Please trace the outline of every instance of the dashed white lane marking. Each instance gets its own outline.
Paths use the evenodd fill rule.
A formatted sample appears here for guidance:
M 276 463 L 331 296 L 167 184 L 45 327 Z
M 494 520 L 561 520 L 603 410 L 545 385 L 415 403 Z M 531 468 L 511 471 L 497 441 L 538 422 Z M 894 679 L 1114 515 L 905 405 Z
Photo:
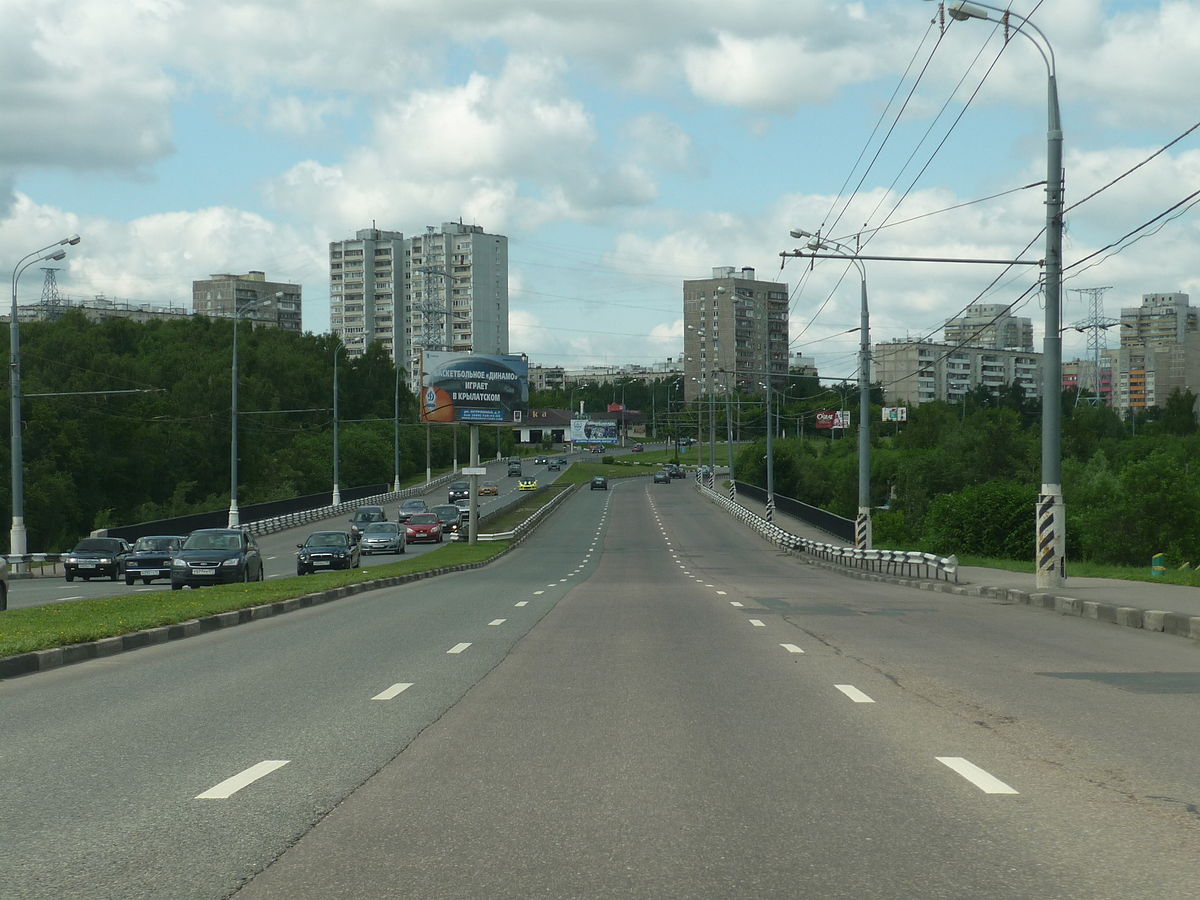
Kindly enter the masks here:
M 713 584 L 705 583 L 705 585 L 703 586 L 710 588 L 714 587 L 714 585 Z
M 1016 790 L 976 765 L 961 757 L 936 757 L 937 761 L 942 763 L 986 793 L 991 794 L 1019 794 Z
M 396 683 L 370 699 L 383 701 L 390 700 L 397 696 L 409 688 L 413 686 L 413 683 Z
M 79 596 L 75 596 L 59 598 L 57 602 L 63 602 L 67 601 L 80 600 L 85 598 L 81 595 Z
M 730 605 L 737 608 L 742 608 L 743 606 L 744 605 L 740 602 L 736 601 L 730 601 Z
M 749 621 L 752 626 L 757 627 L 765 627 L 765 623 L 760 620 L 754 619 L 750 619 Z
M 489 622 L 489 626 L 498 626 L 503 624 L 507 620 L 503 618 L 498 618 L 500 619 L 495 619 Z
M 464 643 L 458 643 L 447 651 L 448 654 L 460 654 L 472 645 L 469 641 Z
M 717 589 L 716 594 L 722 596 L 726 596 L 728 592 L 724 591 L 718 590 Z
M 799 646 L 789 643 L 781 643 L 780 646 L 787 650 L 789 653 L 798 654 L 803 654 L 804 652 Z
M 226 799 L 243 788 L 287 764 L 290 760 L 265 760 L 223 781 L 206 791 L 196 796 L 195 799 Z
M 135 590 L 135 592 L 140 593 L 145 592 L 149 592 L 154 590 L 154 588 L 147 587 L 143 587 Z
M 553 587 L 557 586 L 558 582 L 554 582 L 556 583 L 551 583 L 546 586 L 548 587 Z
M 835 687 L 849 698 L 856 703 L 874 703 L 875 701 L 861 690 L 852 685 L 837 684 Z
M 515 604 L 516 607 L 519 608 L 525 607 L 527 605 L 528 601 L 520 601 Z
M 533 592 L 535 596 L 536 595 L 540 595 L 544 594 L 544 590 L 538 590 Z

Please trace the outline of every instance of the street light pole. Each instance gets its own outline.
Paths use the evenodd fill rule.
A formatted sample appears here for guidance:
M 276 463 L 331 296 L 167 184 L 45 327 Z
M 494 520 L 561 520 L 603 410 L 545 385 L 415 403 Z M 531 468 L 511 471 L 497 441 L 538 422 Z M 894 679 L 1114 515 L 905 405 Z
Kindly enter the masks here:
M 394 477 L 393 492 L 400 491 L 400 386 L 400 368 L 398 362 L 394 360 L 395 364 L 394 422 Z
M 987 4 L 958 1 L 947 5 L 947 11 L 954 20 L 989 19 L 988 10 L 999 14 L 1007 33 L 1009 29 L 1023 35 L 1039 51 L 1047 70 L 1047 146 L 1045 276 L 1045 309 L 1043 351 L 1042 482 L 1036 512 L 1036 587 L 1041 588 L 1061 587 L 1065 584 L 1066 517 L 1062 491 L 1061 460 L 1061 388 L 1062 384 L 1061 295 L 1063 208 L 1062 151 L 1063 135 L 1058 102 L 1055 58 L 1052 46 L 1043 32 L 1026 17 L 1012 11 Z
M 17 286 L 20 275 L 35 262 L 64 259 L 67 253 L 61 247 L 79 244 L 81 237 L 77 234 L 73 234 L 52 244 L 30 253 L 20 259 L 14 268 L 12 278 L 10 329 L 10 423 L 12 516 L 10 532 L 10 555 L 23 557 L 27 552 L 27 532 L 24 521 L 23 506 L 24 489 L 23 478 L 23 454 L 21 424 L 21 387 L 19 317 L 17 298 Z M 24 571 L 24 563 L 14 562 L 17 571 Z
M 339 416 L 338 355 L 345 348 L 340 342 L 335 346 L 333 358 L 333 479 L 331 503 L 335 507 L 341 504 L 340 484 Z
M 871 451 L 870 438 L 870 332 L 867 280 L 865 265 L 854 250 L 838 241 L 822 237 L 800 229 L 793 229 L 789 234 L 794 238 L 811 238 L 807 246 L 813 250 L 834 248 L 846 254 L 846 258 L 857 268 L 861 278 L 860 301 L 860 317 L 859 386 L 860 418 L 858 449 L 858 511 L 855 527 L 855 547 L 859 549 L 870 549 L 872 541 L 870 482 Z

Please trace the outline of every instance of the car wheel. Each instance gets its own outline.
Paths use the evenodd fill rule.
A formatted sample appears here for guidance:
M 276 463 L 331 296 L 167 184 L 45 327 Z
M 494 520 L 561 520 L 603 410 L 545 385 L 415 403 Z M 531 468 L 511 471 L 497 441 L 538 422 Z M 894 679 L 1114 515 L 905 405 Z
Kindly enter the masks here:
M 118 574 L 115 570 L 110 577 L 110 581 L 115 582 L 119 581 L 118 580 Z
M 130 576 L 125 576 L 125 582 L 127 586 L 133 586 L 135 579 Z M 144 583 L 148 583 L 148 580 L 144 580 Z
M 297 576 L 303 576 L 307 573 L 306 572 L 303 568 L 298 567 L 296 572 Z
M 153 579 L 149 578 L 143 578 L 142 581 L 144 585 L 150 585 Z
M 174 591 L 181 590 L 183 586 L 181 583 L 171 582 L 171 589 Z
M 71 582 L 73 581 L 75 576 L 73 574 L 67 573 L 65 577 L 66 582 Z
M 244 567 L 241 580 L 243 584 L 247 584 L 251 581 L 250 577 L 249 566 Z

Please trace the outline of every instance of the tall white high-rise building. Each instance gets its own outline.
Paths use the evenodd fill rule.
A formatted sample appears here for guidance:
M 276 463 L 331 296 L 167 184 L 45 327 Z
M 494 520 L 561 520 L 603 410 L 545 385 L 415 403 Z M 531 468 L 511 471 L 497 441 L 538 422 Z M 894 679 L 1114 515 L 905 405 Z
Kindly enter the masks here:
M 508 354 L 508 260 L 506 236 L 485 233 L 481 226 L 450 222 L 407 238 L 400 232 L 361 229 L 353 240 L 330 243 L 331 328 L 341 336 L 349 354 L 360 355 L 372 341 L 381 341 L 392 356 L 403 360 L 415 382 L 421 349 Z

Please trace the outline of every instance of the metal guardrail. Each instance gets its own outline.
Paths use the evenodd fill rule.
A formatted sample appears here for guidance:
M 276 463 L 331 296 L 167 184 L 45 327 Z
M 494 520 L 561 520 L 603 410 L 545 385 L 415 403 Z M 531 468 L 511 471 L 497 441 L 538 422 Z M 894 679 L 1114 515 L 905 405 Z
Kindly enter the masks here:
M 571 489 L 560 491 L 558 495 L 533 513 L 515 528 L 509 532 L 482 534 L 477 535 L 477 541 L 494 541 L 511 539 L 523 537 L 543 516 L 553 509 L 579 487 L 575 486 Z
M 381 505 L 418 495 L 462 477 L 458 472 L 452 472 L 428 482 L 398 491 L 393 491 L 328 506 L 295 512 L 242 524 L 241 528 L 255 535 L 269 534 L 312 522 L 343 515 L 362 505 Z M 3 556 L 13 573 L 21 571 L 20 566 L 43 564 L 57 564 L 70 553 L 32 553 Z
M 740 521 L 744 522 L 773 544 L 788 550 L 805 552 L 819 559 L 849 567 L 892 574 L 958 581 L 958 561 L 956 556 L 942 557 L 923 552 L 875 549 L 863 549 L 823 543 L 796 535 L 783 529 L 708 487 L 698 477 L 695 484 L 702 495 L 716 503 Z

